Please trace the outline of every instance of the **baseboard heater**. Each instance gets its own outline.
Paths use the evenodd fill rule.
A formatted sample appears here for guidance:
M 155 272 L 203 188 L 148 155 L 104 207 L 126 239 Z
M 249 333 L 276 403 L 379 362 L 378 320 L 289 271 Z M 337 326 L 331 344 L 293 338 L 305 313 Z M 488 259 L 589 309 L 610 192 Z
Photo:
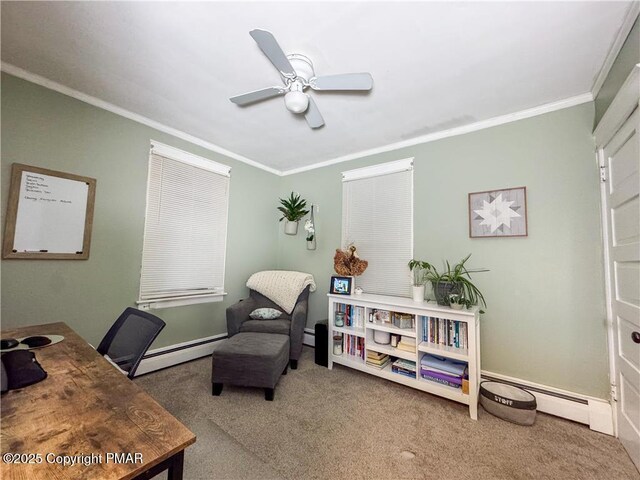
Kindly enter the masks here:
M 144 360 L 175 352 L 176 352 L 212 343 L 226 339 L 229 335 L 225 335 L 225 336 L 218 338 L 211 339 L 182 344 L 179 346 L 170 347 L 165 350 L 161 350 L 149 352 L 143 356 L 143 360 Z
M 557 398 L 586 405 L 588 405 L 588 401 L 584 398 L 580 398 L 546 389 L 512 381 L 507 380 L 482 373 L 481 376 L 482 380 L 493 381 L 503 383 L 524 389 L 533 393 L 538 393 Z
M 229 336 L 225 333 L 219 335 L 182 343 L 149 351 L 145 354 L 136 373 L 137 376 L 156 371 L 210 355 L 213 351 L 217 343 L 227 338 Z

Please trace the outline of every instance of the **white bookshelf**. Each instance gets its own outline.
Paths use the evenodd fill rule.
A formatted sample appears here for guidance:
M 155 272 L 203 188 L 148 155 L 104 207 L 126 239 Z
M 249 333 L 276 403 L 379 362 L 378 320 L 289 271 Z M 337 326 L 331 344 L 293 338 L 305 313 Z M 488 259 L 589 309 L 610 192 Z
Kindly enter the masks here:
M 480 376 L 480 348 L 479 309 L 475 307 L 471 309 L 456 310 L 438 305 L 434 302 L 415 302 L 408 298 L 366 294 L 347 296 L 343 295 L 329 294 L 328 324 L 329 330 L 329 343 L 328 368 L 332 369 L 334 364 L 339 364 L 426 392 L 468 405 L 470 417 L 476 421 Z M 425 353 L 446 357 L 456 360 L 468 362 L 469 386 L 469 394 L 463 393 L 462 389 L 433 382 L 420 376 L 420 360 Z M 360 357 L 348 354 L 345 350 L 344 335 L 353 335 L 364 339 L 365 357 L 367 351 L 371 350 L 394 357 L 416 362 L 416 379 L 392 372 L 391 362 L 381 370 L 369 365 Z M 459 348 L 429 342 L 423 338 L 422 316 L 467 323 L 467 348 Z M 391 324 L 381 324 L 369 321 L 369 315 L 374 309 L 413 315 L 414 329 L 401 329 Z M 337 328 L 334 323 L 334 315 L 340 304 L 364 308 L 365 316 L 362 327 L 346 326 Z M 415 351 L 409 351 L 373 342 L 373 334 L 378 330 L 414 338 L 416 342 Z M 333 355 L 333 336 L 337 334 L 343 334 L 343 354 Z

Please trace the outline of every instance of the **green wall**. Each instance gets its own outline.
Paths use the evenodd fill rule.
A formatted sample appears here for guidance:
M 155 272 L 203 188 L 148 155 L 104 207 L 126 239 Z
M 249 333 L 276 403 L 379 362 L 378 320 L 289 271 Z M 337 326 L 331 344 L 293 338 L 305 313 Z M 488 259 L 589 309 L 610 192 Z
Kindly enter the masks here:
M 640 62 L 640 17 L 638 17 L 613 64 L 595 100 L 595 125 L 599 122 L 622 85 L 627 78 L 634 66 Z
M 225 164 L 232 167 L 225 288 L 229 295 L 221 302 L 158 310 L 153 311 L 167 322 L 167 326 L 153 345 L 159 347 L 226 332 L 224 313 L 226 306 L 246 296 L 245 280 L 256 270 L 274 268 L 277 248 L 277 215 L 273 205 L 278 193 L 276 176 L 74 99 L 8 75 L 2 74 L 2 225 L 6 211 L 11 163 L 18 162 L 97 178 L 96 200 L 90 259 L 85 261 L 2 260 L 2 328 L 41 323 L 64 321 L 95 346 L 125 307 L 134 306 L 137 299 L 144 223 L 149 142 L 153 139 Z
M 419 145 L 284 177 L 280 189 L 281 196 L 295 190 L 320 208 L 316 218 L 318 250 L 306 251 L 304 238 L 286 236 L 280 231 L 279 266 L 313 273 L 320 289 L 311 296 L 309 326 L 327 316 L 326 293 L 333 265 L 332 257 L 341 240 L 341 172 L 363 166 L 415 156 L 414 183 L 414 257 L 438 264 L 444 259 L 455 261 L 472 252 L 471 267 L 487 267 L 492 271 L 474 276 L 489 303 L 481 321 L 483 369 L 605 399 L 608 391 L 608 375 L 602 249 L 600 235 L 598 176 L 591 133 L 595 107 L 590 103 L 579 106 L 456 137 Z M 524 238 L 469 239 L 467 193 L 519 186 L 527 186 L 529 236 Z
M 482 357 L 483 369 L 603 398 L 608 392 L 604 293 L 600 236 L 598 180 L 591 135 L 595 105 L 587 104 L 473 133 L 377 155 L 290 176 L 278 177 L 63 95 L 4 74 L 2 78 L 2 215 L 5 211 L 11 162 L 21 162 L 98 178 L 91 258 L 87 261 L 2 261 L 2 328 L 64 320 L 90 342 L 97 343 L 120 312 L 137 300 L 144 219 L 149 139 L 153 139 L 232 166 L 229 233 L 226 270 L 226 288 L 229 293 L 224 302 L 155 311 L 169 324 L 153 346 L 158 347 L 225 332 L 224 308 L 246 295 L 245 279 L 256 270 L 275 268 L 313 272 L 319 289 L 311 295 L 310 326 L 327 316 L 326 292 L 332 270 L 334 249 L 340 246 L 341 214 L 341 170 L 415 156 L 415 257 L 438 263 L 445 258 L 456 261 L 471 251 L 473 265 L 492 269 L 476 278 L 490 305 L 482 319 Z M 520 239 L 469 239 L 467 229 L 467 192 L 525 185 L 528 191 L 529 237 Z M 318 250 L 307 252 L 302 231 L 295 237 L 285 236 L 277 220 L 276 199 L 294 190 L 320 207 L 316 214 Z

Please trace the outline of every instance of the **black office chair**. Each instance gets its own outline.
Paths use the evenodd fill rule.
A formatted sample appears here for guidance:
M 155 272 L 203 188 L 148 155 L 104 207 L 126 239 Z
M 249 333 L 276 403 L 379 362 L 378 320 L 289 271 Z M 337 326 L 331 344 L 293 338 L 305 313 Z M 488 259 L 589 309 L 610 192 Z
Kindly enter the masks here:
M 100 343 L 97 349 L 99 354 L 106 355 L 121 369 L 126 372 L 128 377 L 132 379 L 145 353 L 166 324 L 163 320 L 149 313 L 128 307 L 114 323 Z

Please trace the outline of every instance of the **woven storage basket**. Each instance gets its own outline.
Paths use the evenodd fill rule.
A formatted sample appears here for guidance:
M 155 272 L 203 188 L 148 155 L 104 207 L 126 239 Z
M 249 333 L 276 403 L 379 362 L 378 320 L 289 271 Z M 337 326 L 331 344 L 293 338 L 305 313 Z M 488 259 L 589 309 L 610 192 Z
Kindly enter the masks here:
M 531 425 L 535 422 L 537 402 L 535 396 L 529 392 L 521 388 L 506 384 L 490 381 L 481 382 L 480 389 L 480 402 L 486 411 L 504 420 L 521 425 Z

